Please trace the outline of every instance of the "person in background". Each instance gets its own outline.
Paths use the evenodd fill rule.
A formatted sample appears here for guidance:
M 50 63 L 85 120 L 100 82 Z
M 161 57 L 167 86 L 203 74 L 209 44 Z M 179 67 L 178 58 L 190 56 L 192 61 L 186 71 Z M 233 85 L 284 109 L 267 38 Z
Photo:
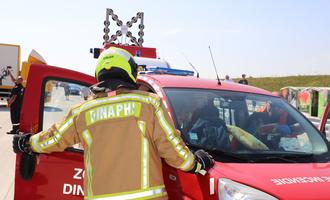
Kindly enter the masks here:
M 231 80 L 228 74 L 227 76 L 226 74 L 225 79 L 224 81 L 227 82 L 233 82 L 232 78 Z
M 85 100 L 89 99 L 88 98 L 91 94 L 91 92 L 89 88 L 87 87 L 82 87 L 82 91 L 81 94 L 82 92 L 82 96 L 84 99 Z
M 23 78 L 20 76 L 18 76 L 16 80 L 13 77 L 10 72 L 10 75 L 15 84 L 14 88 L 11 90 L 10 99 L 9 99 L 7 107 L 11 108 L 10 109 L 10 113 L 12 125 L 12 130 L 6 133 L 9 134 L 17 134 L 19 133 L 20 117 L 21 106 L 24 92 L 24 88 L 22 84 L 23 82 Z
M 69 84 L 65 83 L 64 88 L 64 89 L 66 100 L 69 100 L 70 91 L 70 87 Z
M 237 83 L 241 84 L 248 85 L 248 80 L 246 78 L 246 74 L 242 74 L 242 79 L 238 81 L 240 82 Z
M 98 83 L 94 91 L 98 91 L 93 98 L 71 109 L 66 117 L 61 123 L 55 124 L 48 130 L 34 135 L 26 134 L 14 137 L 13 142 L 14 152 L 35 153 L 43 153 L 60 152 L 73 145 L 82 142 L 84 149 L 84 161 L 85 167 L 84 190 L 85 199 L 167 199 L 167 195 L 162 174 L 162 159 L 171 166 L 190 173 L 204 173 L 214 165 L 214 159 L 202 149 L 192 153 L 185 144 L 180 136 L 180 132 L 175 129 L 174 123 L 170 117 L 160 97 L 155 94 L 137 90 L 137 66 L 132 55 L 128 52 L 119 48 L 111 47 L 100 54 L 95 72 Z

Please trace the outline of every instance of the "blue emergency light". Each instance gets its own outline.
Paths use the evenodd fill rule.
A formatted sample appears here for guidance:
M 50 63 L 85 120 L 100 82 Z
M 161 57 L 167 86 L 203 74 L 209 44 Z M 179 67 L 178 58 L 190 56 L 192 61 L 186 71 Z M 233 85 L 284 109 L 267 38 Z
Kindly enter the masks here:
M 141 53 L 140 50 L 136 50 L 135 52 L 135 56 L 138 57 L 140 57 Z
M 177 69 L 170 68 L 158 67 L 147 67 L 147 71 L 142 71 L 138 73 L 141 74 L 168 74 L 172 75 L 187 76 L 194 76 L 194 72 L 193 71 Z

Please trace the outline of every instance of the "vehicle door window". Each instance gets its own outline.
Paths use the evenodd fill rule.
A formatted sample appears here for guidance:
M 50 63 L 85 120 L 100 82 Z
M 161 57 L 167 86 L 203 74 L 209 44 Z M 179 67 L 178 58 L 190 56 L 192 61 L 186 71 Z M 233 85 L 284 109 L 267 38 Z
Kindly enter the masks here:
M 91 93 L 88 87 L 80 84 L 65 81 L 53 80 L 49 80 L 45 83 L 44 90 L 44 98 L 43 115 L 43 119 L 42 130 L 46 130 L 56 123 L 60 122 L 67 114 L 72 107 L 86 100 Z M 80 148 L 80 146 L 76 144 L 75 148 Z

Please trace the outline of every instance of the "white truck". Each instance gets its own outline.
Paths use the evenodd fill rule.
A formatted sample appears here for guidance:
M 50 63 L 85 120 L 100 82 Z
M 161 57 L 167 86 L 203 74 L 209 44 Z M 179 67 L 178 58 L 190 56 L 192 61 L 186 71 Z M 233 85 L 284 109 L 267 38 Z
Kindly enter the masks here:
M 20 60 L 20 47 L 19 45 L 9 44 L 1 44 L 0 42 L 0 99 L 1 101 L 5 101 L 8 99 L 10 92 L 14 85 L 14 83 L 10 76 L 10 72 L 15 78 L 19 75 Z

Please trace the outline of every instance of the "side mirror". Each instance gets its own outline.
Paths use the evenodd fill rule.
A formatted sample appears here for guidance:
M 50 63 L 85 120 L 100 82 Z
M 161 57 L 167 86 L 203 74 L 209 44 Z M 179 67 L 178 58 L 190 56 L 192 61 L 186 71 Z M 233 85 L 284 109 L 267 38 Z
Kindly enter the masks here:
M 19 166 L 20 177 L 24 180 L 28 180 L 32 179 L 35 170 L 36 160 L 36 155 L 31 155 L 26 153 L 22 153 L 20 160 L 20 168 Z

